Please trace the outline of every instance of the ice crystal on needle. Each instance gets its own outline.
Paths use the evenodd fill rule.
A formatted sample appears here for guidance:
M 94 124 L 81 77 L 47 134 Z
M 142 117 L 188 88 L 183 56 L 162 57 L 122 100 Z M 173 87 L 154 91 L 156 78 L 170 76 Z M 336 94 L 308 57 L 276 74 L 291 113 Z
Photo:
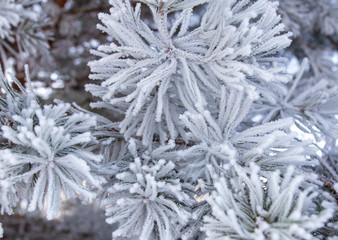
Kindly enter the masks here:
M 109 194 L 103 199 L 103 204 L 107 206 L 106 213 L 107 217 L 107 222 L 111 224 L 118 223 L 118 228 L 113 233 L 113 237 L 119 236 L 142 240 L 153 239 L 176 239 L 179 235 L 180 228 L 186 223 L 189 217 L 189 213 L 183 208 L 189 201 L 189 197 L 182 189 L 181 183 L 174 169 L 175 167 L 174 163 L 163 159 L 156 160 L 156 156 L 159 157 L 161 150 L 157 149 L 151 154 L 140 157 L 137 154 L 135 141 L 132 138 L 129 149 L 133 156 L 130 160 L 129 168 L 116 175 L 116 180 L 114 185 L 108 189 Z
M 103 107 L 116 109 L 126 114 L 120 125 L 121 130 L 127 139 L 133 135 L 145 136 L 143 142 L 147 146 L 150 137 L 167 131 L 172 138 L 182 133 L 178 117 L 186 109 L 203 109 L 211 99 L 211 95 L 220 96 L 220 86 L 238 83 L 247 86 L 254 83 L 268 81 L 287 81 L 286 77 L 276 63 L 280 60 L 269 56 L 291 44 L 287 34 L 283 33 L 284 27 L 280 22 L 280 18 L 276 13 L 276 3 L 265 0 L 260 0 L 253 3 L 246 0 L 238 1 L 231 0 L 205 1 L 140 1 L 149 7 L 154 20 L 154 29 L 148 26 L 141 18 L 141 11 L 143 4 L 138 3 L 134 8 L 129 0 L 110 1 L 112 6 L 109 14 L 100 14 L 100 18 L 103 24 L 97 27 L 113 37 L 114 41 L 108 45 L 101 45 L 97 51 L 92 51 L 101 59 L 88 63 L 92 71 L 91 79 L 102 80 L 99 85 L 88 84 L 85 89 L 103 100 L 93 104 L 94 107 Z M 189 26 L 196 7 L 207 2 L 205 13 L 197 27 Z
M 29 211 L 44 210 L 49 220 L 60 211 L 61 196 L 86 200 L 94 197 L 101 202 L 113 232 L 112 239 L 170 240 L 241 239 L 268 240 L 297 239 L 334 239 L 337 229 L 337 148 L 338 120 L 337 70 L 338 64 L 336 19 L 338 2 L 334 0 L 88 0 L 46 1 L 38 0 L 0 0 L 0 63 L 5 71 L 0 73 L 0 204 L 1 214 L 14 212 L 20 201 L 27 201 Z M 63 99 L 51 105 L 40 103 L 33 90 L 47 90 L 42 86 L 51 87 L 53 95 Z M 21 67 L 26 60 L 30 64 L 35 81 L 24 79 Z M 100 11 L 97 32 L 94 25 L 89 25 Z M 104 230 L 100 225 L 93 235 L 96 240 Z M 83 85 L 92 96 L 84 97 L 80 91 Z M 85 110 L 90 101 L 96 113 Z M 87 62 L 92 73 L 88 76 L 84 66 Z M 55 41 L 49 41 L 49 30 L 53 31 Z M 8 73 L 16 70 L 19 81 Z M 297 72 L 294 79 L 290 75 Z
M 195 140 L 195 145 L 185 149 L 177 151 L 177 163 L 181 177 L 195 181 L 202 179 L 210 183 L 210 178 L 208 170 L 206 166 L 210 164 L 215 168 L 215 171 L 222 170 L 222 166 L 231 162 L 236 162 L 243 166 L 248 166 L 253 162 L 259 165 L 263 170 L 284 169 L 289 165 L 293 164 L 306 165 L 314 164 L 314 161 L 307 161 L 304 155 L 304 143 L 300 143 L 295 139 L 295 135 L 287 132 L 293 121 L 290 118 L 264 124 L 249 128 L 241 132 L 237 130 L 239 125 L 248 112 L 253 100 L 251 95 L 242 90 L 234 89 L 229 90 L 223 87 L 219 107 L 214 115 L 208 111 L 198 112 L 190 112 L 188 111 L 181 116 L 181 120 L 190 131 L 187 135 Z
M 293 176 L 294 169 L 290 167 L 281 179 L 280 172 L 275 172 L 263 180 L 259 173 L 259 169 L 256 165 L 251 165 L 251 172 L 248 174 L 239 167 L 233 167 L 233 177 L 219 177 L 214 174 L 214 185 L 216 189 L 207 200 L 212 209 L 212 216 L 207 216 L 204 218 L 205 224 L 201 229 L 206 232 L 207 240 L 228 239 L 248 239 L 267 240 L 288 239 L 292 240 L 301 239 L 314 239 L 311 232 L 324 226 L 324 223 L 333 215 L 332 203 L 328 202 L 316 203 L 317 190 L 310 187 L 305 189 L 303 183 L 307 180 L 302 176 Z M 323 204 L 319 208 L 318 204 Z
M 72 198 L 78 196 L 85 201 L 96 196 L 94 189 L 100 187 L 100 182 L 91 174 L 91 166 L 93 166 L 101 160 L 99 156 L 92 153 L 84 148 L 87 143 L 94 141 L 90 131 L 90 128 L 96 125 L 95 118 L 89 115 L 72 110 L 70 104 L 60 103 L 56 105 L 45 105 L 42 109 L 36 99 L 29 97 L 31 95 L 24 92 L 21 96 L 21 100 L 27 102 L 17 105 L 1 105 L 15 111 L 7 115 L 5 119 L 6 125 L 1 126 L 2 132 L 2 140 L 5 144 L 6 148 L 1 150 L 0 162 L 1 166 L 1 183 L 5 189 L 16 192 L 21 198 L 29 200 L 29 210 L 32 211 L 37 208 L 42 209 L 46 206 L 46 214 L 48 219 L 53 218 L 58 212 L 61 201 L 61 192 L 62 190 L 67 198 Z M 10 88 L 6 94 L 14 97 L 16 94 L 18 101 L 20 94 Z M 13 186 L 20 190 L 13 190 Z M 82 183 L 86 180 L 86 186 Z

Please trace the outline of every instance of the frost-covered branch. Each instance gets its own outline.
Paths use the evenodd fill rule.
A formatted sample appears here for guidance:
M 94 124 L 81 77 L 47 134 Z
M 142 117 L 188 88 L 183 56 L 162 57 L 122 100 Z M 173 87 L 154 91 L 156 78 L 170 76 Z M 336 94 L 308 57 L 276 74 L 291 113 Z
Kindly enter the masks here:
M 215 100 L 220 94 L 220 86 L 229 86 L 236 83 L 249 87 L 253 82 L 275 81 L 286 82 L 288 77 L 282 72 L 283 68 L 277 65 L 282 59 L 269 57 L 274 53 L 290 44 L 289 34 L 284 33 L 284 29 L 276 12 L 276 4 L 266 0 L 260 0 L 254 3 L 246 1 L 209 1 L 205 11 L 197 26 L 193 27 L 194 8 L 206 1 L 143 1 L 150 9 L 154 20 L 152 29 L 141 19 L 141 11 L 143 4 L 138 3 L 134 8 L 129 0 L 111 1 L 112 7 L 109 14 L 100 14 L 100 18 L 103 24 L 97 27 L 113 37 L 113 42 L 108 45 L 102 45 L 93 53 L 101 58 L 89 63 L 93 73 L 90 78 L 102 81 L 99 85 L 88 84 L 86 90 L 103 100 L 92 104 L 93 107 L 114 109 L 126 115 L 119 126 L 126 139 L 132 136 L 143 136 L 143 144 L 148 146 L 153 135 L 157 133 L 164 142 L 168 138 L 175 138 L 179 135 L 184 136 L 184 132 L 180 124 L 179 117 L 185 110 L 202 109 Z M 177 14 L 168 14 L 172 12 Z
M 49 46 L 48 41 L 51 37 L 49 32 L 43 29 L 47 24 L 46 16 L 41 15 L 41 1 L 36 1 L 35 2 L 24 0 L 2 0 L 0 7 L 0 60 L 5 69 L 9 67 L 8 60 L 12 57 L 22 60 L 28 56 L 37 56 L 39 53 L 48 54 L 48 50 Z
M 206 166 L 211 164 L 217 172 L 224 165 L 228 163 L 235 162 L 243 166 L 248 166 L 252 163 L 257 163 L 263 170 L 283 169 L 289 165 L 307 165 L 314 164 L 314 161 L 308 161 L 305 157 L 304 147 L 309 143 L 301 143 L 297 141 L 294 134 L 287 132 L 292 123 L 292 119 L 285 119 L 278 121 L 272 122 L 249 128 L 243 131 L 238 131 L 238 126 L 249 111 L 252 101 L 252 97 L 241 90 L 226 90 L 222 87 L 222 96 L 219 107 L 214 118 L 209 111 L 197 112 L 187 112 L 181 116 L 182 121 L 191 132 L 187 135 L 196 141 L 197 144 L 189 148 L 184 149 L 177 152 L 177 163 L 182 176 L 195 182 L 201 178 L 210 182 L 210 177 Z
M 93 154 L 84 147 L 94 139 L 91 134 L 90 129 L 96 125 L 95 117 L 72 110 L 70 104 L 60 103 L 54 106 L 50 105 L 40 106 L 36 99 L 32 97 L 32 93 L 27 93 L 21 86 L 23 93 L 21 94 L 10 88 L 10 82 L 2 76 L 2 86 L 5 90 L 7 85 L 6 99 L 13 100 L 18 100 L 16 104 L 12 101 L 7 105 L 3 103 L 1 111 L 4 117 L 1 135 L 3 144 L 0 157 L 1 169 L 1 183 L 2 197 L 9 197 L 14 194 L 29 201 L 28 210 L 33 211 L 38 207 L 41 211 L 46 207 L 47 219 L 53 218 L 59 211 L 61 199 L 61 191 L 69 198 L 79 197 L 85 201 L 96 196 L 95 189 L 100 188 L 100 181 L 92 175 L 91 168 L 101 161 L 100 156 Z
M 223 176 L 219 177 L 213 173 L 214 185 L 216 189 L 207 199 L 212 209 L 212 216 L 206 216 L 204 219 L 205 224 L 201 229 L 206 232 L 206 239 L 214 240 L 219 239 L 257 239 L 261 240 L 270 239 L 314 239 L 312 232 L 324 226 L 327 220 L 331 218 L 334 211 L 335 206 L 332 200 L 317 203 L 318 199 L 318 190 L 312 187 L 303 188 L 303 183 L 310 180 L 299 175 L 294 176 L 294 170 L 291 166 L 282 176 L 278 171 L 271 174 L 264 178 L 259 173 L 259 168 L 251 163 L 250 174 L 238 167 L 230 167 L 229 171 L 231 176 Z
M 113 238 L 118 237 L 126 237 L 132 239 L 175 239 L 179 237 L 180 229 L 187 221 L 189 217 L 189 212 L 184 208 L 190 200 L 189 197 L 182 188 L 184 186 L 179 179 L 175 170 L 175 163 L 161 159 L 161 153 L 167 148 L 158 148 L 148 154 L 144 153 L 139 157 L 137 150 L 137 142 L 132 138 L 128 146 L 129 154 L 126 152 L 121 162 L 111 163 L 120 165 L 120 172 L 112 177 L 116 178 L 114 185 L 108 189 L 108 193 L 102 203 L 106 208 L 107 222 L 111 224 L 118 223 L 118 228 L 113 233 Z M 126 166 L 123 171 L 123 161 Z

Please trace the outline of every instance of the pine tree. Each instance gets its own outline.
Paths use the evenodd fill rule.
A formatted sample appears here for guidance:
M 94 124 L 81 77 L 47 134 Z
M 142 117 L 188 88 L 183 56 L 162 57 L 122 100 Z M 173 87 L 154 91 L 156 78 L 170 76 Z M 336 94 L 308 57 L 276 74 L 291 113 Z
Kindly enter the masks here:
M 0 199 L 1 213 L 12 214 L 19 203 L 25 199 L 28 203 L 27 211 L 44 210 L 49 221 L 60 211 L 61 194 L 67 199 L 78 198 L 84 203 L 97 199 L 106 213 L 108 223 L 112 225 L 112 239 L 168 240 L 175 239 L 300 239 L 334 239 L 337 228 L 337 202 L 338 180 L 337 159 L 338 117 L 337 52 L 312 48 L 310 44 L 326 44 L 325 49 L 338 43 L 336 19 L 338 15 L 338 3 L 327 1 L 298 0 L 294 1 L 246 0 L 109 0 L 110 13 L 100 13 L 97 27 L 107 39 L 90 53 L 95 57 L 89 62 L 91 82 L 83 87 L 96 99 L 90 105 L 91 111 L 58 99 L 51 104 L 42 103 L 37 97 L 34 77 L 39 80 L 39 70 L 25 71 L 25 80 L 17 80 L 9 70 L 36 55 L 57 62 L 57 53 L 48 54 L 50 30 L 42 10 L 48 9 L 48 3 L 20 0 L 4 0 L 0 5 L 0 51 L 3 68 L 0 72 L 0 111 L 1 133 L 0 166 Z M 288 72 L 287 65 L 295 56 L 304 58 L 294 78 Z M 87 3 L 74 1 L 65 7 L 69 18 L 72 9 Z M 306 36 L 320 34 L 320 40 L 310 40 Z M 60 34 L 71 34 L 64 25 Z M 292 45 L 292 39 L 301 43 L 301 47 Z M 77 56 L 75 48 L 69 48 L 69 53 Z M 4 232 L 0 224 L 0 238 Z M 307 141 L 303 136 L 312 136 Z

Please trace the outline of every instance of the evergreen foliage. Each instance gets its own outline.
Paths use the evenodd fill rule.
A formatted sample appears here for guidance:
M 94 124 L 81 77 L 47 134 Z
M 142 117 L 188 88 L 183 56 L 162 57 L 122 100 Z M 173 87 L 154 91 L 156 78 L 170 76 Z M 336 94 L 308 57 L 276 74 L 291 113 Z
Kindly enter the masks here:
M 48 221 L 58 215 L 63 199 L 79 198 L 84 203 L 97 199 L 106 213 L 106 222 L 112 225 L 112 239 L 168 240 L 177 239 L 239 239 L 271 240 L 292 239 L 334 239 L 337 232 L 338 140 L 338 51 L 337 2 L 308 0 L 116 0 L 109 0 L 110 13 L 100 13 L 97 27 L 106 38 L 105 42 L 92 40 L 92 54 L 95 58 L 88 62 L 91 82 L 83 87 L 96 99 L 89 105 L 95 113 L 80 106 L 57 100 L 52 104 L 43 103 L 37 96 L 36 79 L 49 71 L 33 67 L 33 82 L 26 66 L 24 79 L 17 79 L 10 72 L 26 59 L 44 55 L 46 59 L 65 59 L 54 53 L 49 54 L 50 29 L 53 23 L 47 24 L 47 13 L 54 15 L 52 9 L 59 9 L 50 2 L 23 0 L 1 0 L 0 5 L 0 58 L 4 70 L 0 69 L 0 198 L 1 214 L 12 214 L 21 201 L 28 201 L 27 211 L 43 210 Z M 91 12 L 82 7 L 89 1 L 57 1 L 65 10 L 68 18 L 76 8 Z M 303 60 L 294 79 L 288 72 L 288 65 L 295 54 Z M 74 57 L 79 58 L 78 48 L 60 44 Z M 60 19 L 62 28 L 54 37 L 72 34 Z M 322 49 L 315 49 L 309 45 L 326 43 Z M 301 43 L 301 47 L 290 46 L 292 39 Z M 306 36 L 320 34 L 319 41 Z M 58 74 L 54 71 L 49 80 L 53 82 Z M 0 238 L 7 235 L 3 231 L 0 223 Z M 77 73 L 69 73 L 69 80 Z M 100 5 L 102 0 L 92 1 Z
M 2 0 L 0 6 L 0 53 L 2 65 L 6 66 L 10 57 L 20 58 L 24 58 L 30 55 L 48 54 L 48 50 L 49 46 L 47 41 L 49 38 L 50 33 L 47 31 L 43 31 L 44 26 L 47 25 L 45 16 L 40 14 L 34 7 L 34 1 L 26 0 L 19 0 L 15 1 L 11 0 Z
M 293 166 L 288 168 L 285 174 L 281 175 L 279 171 L 274 172 L 265 179 L 263 179 L 258 167 L 251 163 L 249 173 L 237 166 L 230 166 L 226 175 L 220 177 L 214 174 L 214 185 L 216 189 L 207 200 L 212 209 L 212 216 L 207 216 L 204 218 L 205 224 L 202 228 L 206 233 L 206 239 L 313 239 L 311 232 L 324 226 L 325 222 L 331 217 L 333 212 L 332 205 L 328 202 L 318 203 L 318 190 L 314 189 L 315 184 L 308 187 L 303 186 L 306 177 L 299 175 L 295 177 L 292 176 L 294 171 Z M 318 205 L 322 204 L 321 211 L 318 211 Z

